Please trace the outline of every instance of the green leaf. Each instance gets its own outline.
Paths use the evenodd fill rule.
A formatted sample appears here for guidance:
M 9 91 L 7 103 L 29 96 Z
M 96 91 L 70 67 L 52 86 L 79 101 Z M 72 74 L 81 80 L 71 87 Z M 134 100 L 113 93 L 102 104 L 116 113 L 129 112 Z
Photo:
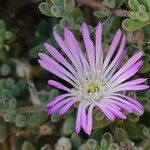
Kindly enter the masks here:
M 71 15 L 72 18 L 77 21 L 78 18 L 82 18 L 83 21 L 84 15 L 83 13 L 79 8 L 75 7 L 72 12 Z
M 70 135 L 72 132 L 73 134 L 75 122 L 74 117 L 70 116 L 68 117 L 67 117 L 63 125 L 62 130 L 65 135 Z
M 106 17 L 111 15 L 111 11 L 109 9 L 105 8 L 100 11 L 100 10 L 95 11 L 93 14 L 94 15 L 97 17 Z
M 63 0 L 63 3 L 65 12 L 67 12 L 69 14 L 74 10 L 75 6 L 75 1 L 73 0 Z
M 138 0 L 129 0 L 128 3 L 128 4 L 133 11 L 138 11 L 139 10 L 140 2 L 139 4 Z
M 145 22 L 149 20 L 149 16 L 148 13 L 142 10 L 141 10 L 139 11 L 138 11 L 136 15 L 138 20 L 142 21 L 140 22 Z
M 12 38 L 13 37 L 13 33 L 10 31 L 6 31 L 5 34 L 5 39 L 8 40 Z
M 60 17 L 62 17 L 62 14 L 61 9 L 57 6 L 53 6 L 52 5 L 51 10 L 52 15 L 59 18 Z
M 4 34 L 6 30 L 6 25 L 4 21 L 2 20 L 0 20 L 0 35 L 4 35 Z
M 22 145 L 22 149 L 20 150 L 36 150 L 35 146 L 31 143 L 27 141 L 25 141 Z
M 56 5 L 57 6 L 62 6 L 63 4 L 63 0 L 51 0 L 52 4 Z
M 121 128 L 118 128 L 118 126 L 114 132 L 114 138 L 118 141 L 122 141 L 126 139 L 127 137 L 128 139 L 128 135 L 125 129 Z
M 48 16 L 52 16 L 51 9 L 51 4 L 50 4 L 46 2 L 42 2 L 39 6 L 39 9 L 44 15 Z
M 110 8 L 114 8 L 116 5 L 116 1 L 114 0 L 104 0 L 103 3 L 104 5 Z
M 25 126 L 27 122 L 26 116 L 23 114 L 18 114 L 15 116 L 15 120 L 14 121 L 16 126 L 20 128 L 25 127 Z
M 71 141 L 76 149 L 81 145 L 81 140 L 80 136 L 75 133 L 74 132 L 71 136 Z
M 109 145 L 108 150 L 120 150 L 119 146 L 115 143 L 113 143 Z
M 38 126 L 47 120 L 48 116 L 45 112 L 40 112 L 42 113 L 34 113 L 29 116 L 28 119 L 27 125 L 30 127 L 37 127 Z
M 123 26 L 124 30 L 129 31 L 134 31 L 144 27 L 145 26 L 149 24 L 150 24 L 150 20 L 149 20 L 146 22 L 142 22 L 138 20 L 132 20 L 128 18 L 129 19 L 125 19 L 122 23 L 122 28 Z

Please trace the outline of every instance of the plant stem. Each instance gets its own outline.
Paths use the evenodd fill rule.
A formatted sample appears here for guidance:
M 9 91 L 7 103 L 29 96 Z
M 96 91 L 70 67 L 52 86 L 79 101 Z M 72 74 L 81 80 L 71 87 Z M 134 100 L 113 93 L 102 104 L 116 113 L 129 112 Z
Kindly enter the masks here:
M 41 105 L 34 105 L 36 106 L 32 106 L 22 107 L 16 108 L 16 111 L 22 113 L 29 113 L 42 112 L 47 110 L 45 106 Z M 3 116 L 6 112 L 7 114 L 7 110 L 5 109 L 0 109 L 0 116 Z

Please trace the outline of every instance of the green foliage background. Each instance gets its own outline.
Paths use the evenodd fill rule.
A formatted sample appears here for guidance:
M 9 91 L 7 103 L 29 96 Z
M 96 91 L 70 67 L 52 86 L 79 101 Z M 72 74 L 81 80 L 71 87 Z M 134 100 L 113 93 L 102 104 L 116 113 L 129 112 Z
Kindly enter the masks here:
M 95 32 L 94 27 L 99 21 L 103 24 L 103 47 L 106 52 L 116 30 L 121 27 L 127 37 L 127 55 L 125 61 L 139 49 L 144 52 L 143 58 L 144 62 L 142 69 L 138 72 L 137 76 L 150 77 L 150 0 L 74 0 L 48 0 L 44 1 L 28 0 L 17 1 L 15 0 L 1 0 L 0 3 L 0 150 L 76 150 L 150 150 L 150 90 L 137 92 L 130 91 L 128 95 L 137 99 L 142 103 L 145 109 L 144 115 L 140 117 L 136 114 L 128 115 L 128 119 L 125 121 L 118 120 L 112 123 L 108 122 L 100 111 L 95 111 L 93 115 L 93 131 L 90 137 L 81 132 L 78 136 L 74 131 L 76 108 L 72 109 L 65 115 L 61 117 L 56 113 L 48 117 L 45 106 L 48 101 L 59 95 L 60 91 L 51 88 L 47 86 L 47 80 L 51 78 L 58 79 L 51 74 L 41 69 L 37 61 L 39 51 L 45 51 L 43 44 L 45 42 L 51 43 L 57 48 L 59 48 L 53 37 L 53 31 L 63 35 L 63 27 L 69 27 L 79 40 L 81 45 L 83 45 L 81 38 L 80 26 L 84 21 L 88 23 L 91 35 Z

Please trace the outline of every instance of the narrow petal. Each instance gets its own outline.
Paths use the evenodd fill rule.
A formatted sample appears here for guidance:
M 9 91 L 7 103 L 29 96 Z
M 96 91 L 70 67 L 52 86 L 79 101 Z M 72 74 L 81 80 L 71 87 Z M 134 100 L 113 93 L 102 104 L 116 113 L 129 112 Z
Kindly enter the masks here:
M 81 120 L 81 125 L 85 132 L 86 132 L 87 119 L 87 115 L 86 110 L 87 110 L 88 104 L 84 104 L 82 108 L 81 117 L 82 115 Z
M 55 112 L 57 111 L 64 105 L 71 101 L 71 98 L 68 98 L 56 104 L 50 108 L 49 107 L 48 114 L 50 115 Z
M 75 86 L 77 85 L 73 82 L 67 77 L 62 73 L 56 69 L 53 65 L 49 64 L 48 63 L 44 61 L 39 59 L 38 61 L 42 67 L 55 75 L 69 83 L 74 86 Z
M 115 120 L 115 117 L 113 113 L 111 112 L 101 104 L 97 103 L 96 104 L 104 114 L 108 119 L 112 121 Z
M 126 116 L 120 111 L 116 109 L 115 109 L 109 105 L 106 107 L 109 111 L 110 111 L 116 116 L 119 118 L 124 119 L 126 119 Z
M 132 98 L 121 94 L 116 93 L 113 95 L 119 96 L 126 99 L 140 108 L 143 109 L 143 106 L 136 100 Z
M 112 103 L 118 106 L 126 111 L 130 113 L 133 113 L 133 109 L 130 107 L 118 101 L 112 100 L 114 99 L 111 99 L 107 100 L 111 103 Z
M 92 103 L 89 107 L 87 117 L 87 127 L 86 132 L 89 136 L 91 134 L 92 128 L 92 124 L 93 122 L 92 117 L 92 113 L 94 106 Z
M 80 58 L 80 56 L 77 49 L 76 48 L 74 44 L 74 40 L 73 42 L 72 38 L 70 38 L 70 36 L 69 32 L 67 28 L 65 28 L 64 31 L 64 36 L 67 43 L 69 47 L 69 49 L 72 55 L 81 69 L 82 71 L 83 69 L 82 64 Z
M 141 114 L 143 114 L 143 110 L 139 107 L 133 103 L 130 102 L 120 97 L 116 96 L 111 96 L 109 97 L 115 100 L 119 101 L 130 107 L 134 109 L 134 111 L 139 112 Z
M 143 64 L 143 61 L 141 60 L 137 62 L 131 67 L 119 76 L 115 81 L 111 82 L 108 83 L 111 84 L 113 86 L 115 86 L 123 82 L 131 77 L 140 69 Z
M 140 84 L 146 81 L 148 79 L 146 78 L 140 78 L 138 79 L 132 80 L 121 84 L 118 86 L 115 87 L 118 88 L 122 88 L 123 87 L 136 85 Z M 114 85 L 113 86 L 114 88 Z
M 71 101 L 67 103 L 67 104 L 60 108 L 59 113 L 59 115 L 62 115 L 66 113 L 72 106 L 77 100 L 71 100 Z
M 84 56 L 83 57 L 83 53 L 77 41 L 72 32 L 68 29 L 67 30 L 67 31 L 69 35 L 70 39 L 72 39 L 74 45 L 77 51 L 83 66 L 84 72 L 86 72 L 90 71 L 91 68 L 90 68 L 88 63 Z
M 57 88 L 68 92 L 73 92 L 71 90 L 62 84 L 58 82 L 53 80 L 50 80 L 49 79 L 48 84 Z
M 47 55 L 43 53 L 39 53 L 39 57 L 44 61 L 49 64 L 53 65 L 56 69 L 62 73 L 73 81 L 77 81 L 77 80 L 72 74 L 59 64 L 50 57 Z
M 123 87 L 119 87 L 115 88 L 112 90 L 114 92 L 125 91 L 129 91 L 132 90 L 130 91 L 143 90 L 147 89 L 150 87 L 147 85 L 143 85 L 139 84 L 141 85 L 136 85 Z
M 126 54 L 126 50 L 124 50 L 119 58 L 116 62 L 111 70 L 107 75 L 105 78 L 108 82 L 109 81 L 115 73 L 118 68 L 121 61 L 125 55 Z
M 113 103 L 110 103 L 109 99 L 105 99 L 105 100 L 100 102 L 103 106 L 107 107 L 107 105 L 111 105 L 109 106 L 114 107 L 114 109 L 120 110 L 122 109 Z
M 81 29 L 83 37 L 84 44 L 87 52 L 88 58 L 88 60 L 92 69 L 96 68 L 95 67 L 95 58 L 94 45 L 90 37 L 89 29 L 88 28 L 86 24 L 87 23 L 83 23 L 81 27 Z
M 118 51 L 118 52 L 115 57 L 107 68 L 104 74 L 104 76 L 106 76 L 117 62 L 124 50 L 125 49 L 126 39 L 125 35 L 124 35 L 121 41 L 120 47 Z
M 118 78 L 121 74 L 127 70 L 132 66 L 133 66 L 133 64 L 137 62 L 141 57 L 143 53 L 142 52 L 141 50 L 140 52 L 139 52 L 134 55 L 120 68 L 110 80 L 110 82 L 111 82 Z
M 63 65 L 75 76 L 77 75 L 77 74 L 76 70 L 71 66 L 73 65 L 69 65 L 71 64 L 61 55 L 63 54 L 60 54 L 58 50 L 57 50 L 51 45 L 47 43 L 44 43 L 45 48 L 46 48 L 53 57 Z
M 80 68 L 76 61 L 69 50 L 65 43 L 62 39 L 58 34 L 54 32 L 54 37 L 60 47 L 65 53 L 70 60 L 72 62 L 78 73 L 78 74 L 83 71 L 80 70 Z
M 101 66 L 103 61 L 103 57 L 102 44 L 102 27 L 101 23 L 99 23 L 96 28 L 96 33 L 95 42 L 96 56 L 96 68 L 101 70 Z
M 119 29 L 116 33 L 113 39 L 107 54 L 103 64 L 103 70 L 102 71 L 104 72 L 108 65 L 117 47 L 119 43 L 121 36 L 121 30 Z
M 66 93 L 68 94 L 63 94 L 56 97 L 52 100 L 53 101 L 48 102 L 47 107 L 50 107 L 54 105 L 65 98 L 73 96 L 71 93 Z
M 78 107 L 76 118 L 75 130 L 78 135 L 81 129 L 81 119 L 82 115 L 81 117 L 82 108 L 83 104 L 81 102 Z

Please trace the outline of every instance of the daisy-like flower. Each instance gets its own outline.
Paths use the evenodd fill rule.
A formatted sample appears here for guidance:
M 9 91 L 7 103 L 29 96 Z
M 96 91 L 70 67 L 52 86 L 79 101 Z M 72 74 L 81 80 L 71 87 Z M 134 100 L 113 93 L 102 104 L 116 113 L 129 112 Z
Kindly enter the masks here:
M 44 45 L 51 55 L 51 57 L 43 53 L 39 53 L 39 62 L 41 66 L 52 73 L 70 84 L 72 88 L 67 87 L 61 83 L 57 81 L 51 80 L 48 81 L 48 84 L 64 91 L 65 93 L 56 97 L 51 101 L 47 104 L 48 110 L 48 115 L 58 111 L 61 116 L 65 113 L 77 102 L 79 103 L 77 110 L 75 130 L 78 134 L 82 128 L 86 133 L 90 135 L 92 130 L 92 110 L 96 107 L 106 116 L 108 120 L 112 121 L 116 119 L 114 118 L 126 119 L 125 112 L 143 114 L 143 106 L 136 100 L 132 98 L 125 95 L 125 91 L 132 90 L 143 90 L 149 88 L 149 86 L 143 83 L 148 79 L 144 78 L 140 78 L 129 81 L 128 79 L 134 75 L 141 67 L 144 61 L 140 60 L 143 52 L 138 52 L 129 59 L 122 67 L 118 68 L 121 61 L 125 55 L 126 51 L 125 52 L 126 37 L 122 33 L 120 28 L 116 33 L 112 41 L 108 51 L 104 59 L 104 53 L 102 49 L 102 26 L 100 22 L 96 27 L 95 42 L 91 40 L 89 31 L 86 23 L 82 23 L 81 30 L 86 51 L 86 54 L 84 54 L 72 32 L 66 28 L 64 30 L 64 38 L 54 32 L 55 39 L 65 55 L 63 55 L 51 45 L 46 43 Z

